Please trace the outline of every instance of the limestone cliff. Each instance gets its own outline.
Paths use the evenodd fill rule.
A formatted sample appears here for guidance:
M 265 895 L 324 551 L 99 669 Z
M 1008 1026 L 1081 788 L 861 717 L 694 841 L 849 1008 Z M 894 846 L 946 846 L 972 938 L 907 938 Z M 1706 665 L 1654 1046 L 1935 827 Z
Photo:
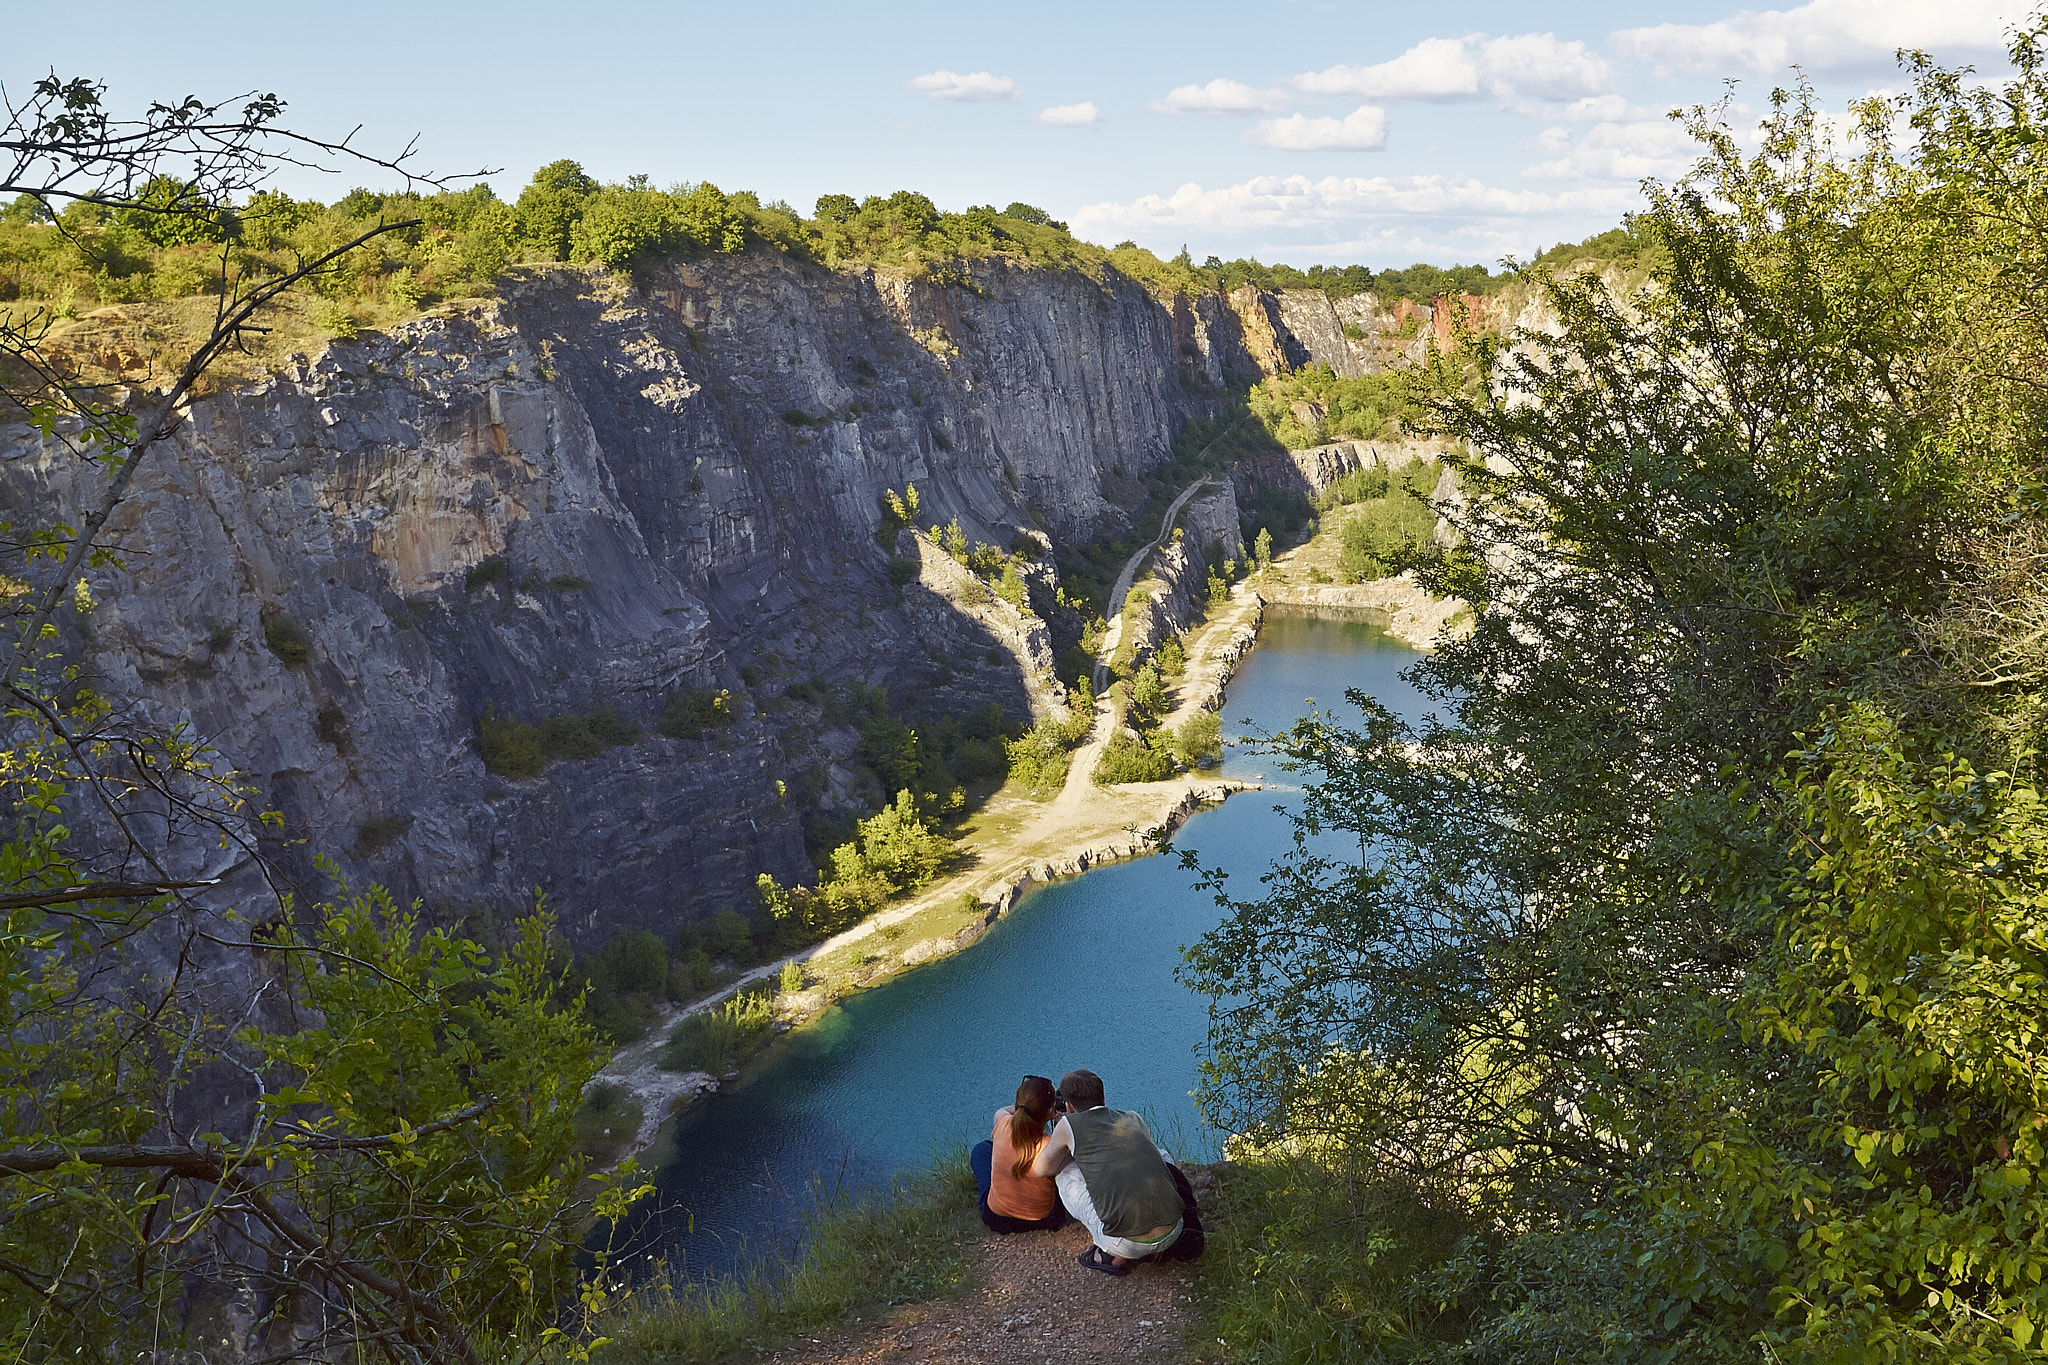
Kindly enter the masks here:
M 1401 321 L 1363 301 L 1338 305 L 1264 295 L 1157 298 L 1129 279 L 982 261 L 945 279 L 868 269 L 842 273 L 759 250 L 616 275 L 560 267 L 516 274 L 492 301 L 445 307 L 381 334 L 365 334 L 197 405 L 177 437 L 154 451 L 105 538 L 124 553 L 127 571 L 96 580 L 100 607 L 65 640 L 98 690 L 160 723 L 189 722 L 286 817 L 268 846 L 289 884 L 316 888 L 312 853 L 437 906 L 512 911 L 541 887 L 579 943 L 745 904 L 756 873 L 804 876 L 803 812 L 847 795 L 848 733 L 832 732 L 806 681 L 880 686 L 910 716 L 999 702 L 1021 718 L 1062 704 L 1043 622 L 979 595 L 922 540 L 906 576 L 907 537 L 882 544 L 884 490 L 917 486 L 920 526 L 957 520 L 970 540 L 1084 539 L 1124 526 L 1138 473 L 1162 461 L 1182 423 L 1215 407 L 1224 381 L 1310 360 L 1378 364 L 1382 342 L 1355 343 L 1345 325 L 1380 339 Z M 641 727 L 641 739 L 518 781 L 485 771 L 474 738 L 485 711 L 533 722 L 601 706 Z M 100 477 L 24 427 L 0 428 L 0 498 L 17 526 L 71 516 Z M 662 738 L 651 727 L 670 694 L 691 686 L 730 690 L 735 721 L 694 738 Z M 222 904 L 260 900 L 256 869 L 207 844 L 171 850 L 177 871 L 227 875 Z M 1211 537 L 1235 532 L 1235 509 L 1217 503 Z

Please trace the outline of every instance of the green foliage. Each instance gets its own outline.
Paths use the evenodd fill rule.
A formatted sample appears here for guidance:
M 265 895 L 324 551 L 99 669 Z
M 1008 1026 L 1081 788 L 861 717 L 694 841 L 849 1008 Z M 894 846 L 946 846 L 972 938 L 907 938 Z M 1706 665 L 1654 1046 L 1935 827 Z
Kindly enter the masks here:
M 1217 712 L 1204 711 L 1184 722 L 1173 734 L 1173 753 L 1178 762 L 1190 768 L 1209 767 L 1221 762 L 1221 717 Z
M 1071 751 L 1081 743 L 1092 727 L 1092 704 L 1084 706 L 1078 697 L 1066 721 L 1049 716 L 1041 720 L 1022 736 L 1006 741 L 1008 773 L 1010 781 L 1023 785 L 1033 796 L 1050 796 L 1061 790 L 1066 782 Z
M 1130 701 L 1132 709 L 1149 721 L 1154 721 L 1163 716 L 1168 708 L 1168 700 L 1157 661 L 1149 660 L 1138 668 L 1131 680 Z
M 173 993 L 103 998 L 80 988 L 92 944 L 46 927 L 39 911 L 11 912 L 0 940 L 9 985 L 0 1071 L 5 1146 L 16 1155 L 58 1150 L 70 1158 L 47 1168 L 19 1160 L 0 1188 L 0 1253 L 31 1282 L 118 1263 L 123 1269 L 57 1312 L 18 1277 L 0 1286 L 0 1332 L 26 1359 L 132 1358 L 187 1344 L 178 1325 L 204 1275 L 264 1274 L 265 1257 L 318 1251 L 350 1288 L 328 1329 L 344 1340 L 372 1324 L 409 1321 L 408 1346 L 458 1353 L 496 1338 L 537 1335 L 574 1282 L 580 1218 L 571 1115 L 602 1054 L 579 1013 L 553 1005 L 545 916 L 525 918 L 499 957 L 398 910 L 379 887 L 356 895 L 341 895 L 268 926 L 266 971 L 298 1009 L 274 1027 L 212 1018 Z M 150 1142 L 167 1096 L 187 1107 L 186 1088 L 201 1069 L 245 1070 L 263 1081 L 254 1119 L 229 1132 Z M 223 1191 L 261 1189 L 269 1217 L 244 1221 Z M 174 1216 L 185 1238 L 155 1238 L 152 1224 Z M 17 873 L 27 846 L 15 842 L 1 855 Z M 190 1240 L 242 1239 L 195 1255 Z
M 712 1362 L 752 1352 L 762 1343 L 809 1335 L 878 1313 L 895 1304 L 925 1302 L 966 1292 L 975 1282 L 975 1248 L 980 1240 L 976 1187 L 963 1150 L 954 1149 L 925 1171 L 894 1178 L 887 1187 L 854 1196 L 823 1193 L 791 1261 L 760 1264 L 741 1275 L 700 1280 L 663 1278 L 614 1297 L 583 1326 L 587 1337 L 605 1339 L 592 1358 L 602 1365 L 651 1365 L 655 1362 Z
M 1590 275 L 1559 272 L 1544 284 L 1559 332 L 1476 346 L 1475 370 L 1437 369 L 1430 422 L 1467 445 L 1460 549 L 1421 547 L 1412 555 L 1424 584 L 1475 603 L 1474 632 L 1431 653 L 1413 673 L 1442 718 L 1411 727 L 1356 692 L 1359 721 L 1305 717 L 1280 746 L 1305 772 L 1303 842 L 1243 901 L 1214 873 L 1225 923 L 1189 953 L 1188 977 L 1217 998 L 1202 1103 L 1217 1123 L 1259 1141 L 1340 1154 L 1385 1181 L 1443 1191 L 1474 1236 L 1392 1296 L 1426 1288 L 1465 1311 L 1450 1357 L 1491 1360 L 2034 1359 L 2048 1303 L 2040 1239 L 2048 836 L 2041 808 L 2048 534 L 2039 504 L 2048 331 L 2022 308 L 2013 262 L 2044 259 L 2026 220 L 2048 187 L 2027 146 L 2048 100 L 2040 35 L 2021 33 L 2012 88 L 1979 95 L 1955 73 L 1918 71 L 1910 141 L 1883 135 L 1897 109 L 1872 102 L 1858 159 L 1842 159 L 1804 93 L 1781 97 L 1754 153 L 1701 115 L 1706 164 L 1632 223 L 1654 286 L 1617 301 Z M 1298 1300 L 1298 1340 L 1340 1340 L 1351 1310 L 1338 1295 Z M 1315 1244 L 1276 1220 L 1267 1264 L 1286 1265 Z M 1965 318 L 1985 329 L 1969 349 L 1953 346 Z
M 734 718 L 730 689 L 716 689 L 696 687 L 674 693 L 668 698 L 661 716 L 653 723 L 656 731 L 666 737 L 678 739 L 699 739 L 707 729 L 722 728 L 731 724 Z
M 1106 742 L 1091 779 L 1098 785 L 1113 785 L 1167 780 L 1175 774 L 1174 759 L 1163 737 L 1153 734 L 1134 736 L 1128 730 L 1118 729 Z
M 1341 581 L 1352 582 L 1388 576 L 1423 546 L 1428 544 L 1435 531 L 1437 514 L 1426 501 L 1398 495 L 1359 506 L 1343 521 L 1339 570 Z
M 510 581 L 510 563 L 503 555 L 491 555 L 466 569 L 463 582 L 465 592 L 471 592 L 495 582 Z
M 785 947 L 793 948 L 828 936 L 861 920 L 893 898 L 928 885 L 953 859 L 951 843 L 921 819 L 911 792 L 900 790 L 894 803 L 873 816 L 857 822 L 855 837 L 834 847 L 817 888 L 783 887 L 767 872 L 757 877 L 757 897 Z
M 1269 528 L 1262 525 L 1258 531 L 1254 543 L 1254 555 L 1259 571 L 1263 573 L 1271 568 L 1273 553 L 1273 537 Z
M 1156 653 L 1156 661 L 1160 677 L 1164 680 L 1175 680 L 1184 673 L 1186 665 L 1185 648 L 1179 635 L 1169 634 Z
M 476 727 L 476 745 L 487 772 L 516 779 L 537 776 L 551 763 L 597 757 L 610 748 L 632 744 L 641 736 L 637 724 L 617 716 L 610 706 L 600 706 L 585 714 L 568 713 L 548 718 L 536 725 L 497 716 L 494 705 L 487 706 Z
M 1317 364 L 1271 379 L 1249 390 L 1246 406 L 1278 443 L 1290 449 L 1301 449 L 1345 439 L 1378 439 L 1394 437 L 1424 416 L 1422 381 L 1416 370 L 1394 369 L 1353 378 L 1338 378 L 1327 365 Z M 1311 403 L 1325 410 L 1321 420 L 1308 425 L 1294 409 L 1296 403 Z
M 739 992 L 722 1004 L 692 1013 L 677 1024 L 662 1047 L 658 1063 L 663 1069 L 680 1072 L 707 1072 L 715 1076 L 729 1073 L 754 1054 L 772 1035 L 774 1016 L 772 994 L 765 990 Z
M 574 231 L 586 203 L 600 188 L 576 161 L 562 159 L 539 168 L 517 201 L 514 209 L 520 237 L 549 260 L 568 260 Z
M 1220 1342 L 1226 1359 L 1251 1365 L 1289 1365 L 1301 1361 L 1340 1362 L 1438 1358 L 1433 1350 L 1454 1341 L 1464 1315 L 1443 1301 L 1431 1277 L 1455 1252 L 1470 1226 L 1450 1200 L 1423 1200 L 1412 1186 L 1388 1182 L 1366 1160 L 1339 1150 L 1260 1149 L 1238 1144 L 1231 1150 L 1232 1162 L 1202 1211 L 1208 1234 L 1195 1300 L 1200 1339 Z
M 262 614 L 262 626 L 265 645 L 287 668 L 302 668 L 310 660 L 312 641 L 304 627 L 294 618 L 279 610 L 271 609 Z

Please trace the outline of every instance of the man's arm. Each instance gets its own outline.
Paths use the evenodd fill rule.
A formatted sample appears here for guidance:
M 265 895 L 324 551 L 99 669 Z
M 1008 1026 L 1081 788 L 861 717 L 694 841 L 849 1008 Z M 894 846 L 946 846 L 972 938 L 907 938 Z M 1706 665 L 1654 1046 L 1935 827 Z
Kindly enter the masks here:
M 1072 1135 L 1067 1119 L 1063 1116 L 1057 1121 L 1051 1134 L 1032 1162 L 1031 1173 L 1036 1176 L 1052 1177 L 1072 1161 Z

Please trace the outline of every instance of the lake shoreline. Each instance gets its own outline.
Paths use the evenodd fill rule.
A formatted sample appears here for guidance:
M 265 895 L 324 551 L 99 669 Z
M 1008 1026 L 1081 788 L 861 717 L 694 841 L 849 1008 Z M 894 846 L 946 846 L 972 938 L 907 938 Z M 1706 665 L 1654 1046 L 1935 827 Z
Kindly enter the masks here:
M 804 968 L 806 988 L 779 996 L 775 1034 L 801 1027 L 841 999 L 968 949 L 1031 891 L 1121 861 L 1151 856 L 1195 813 L 1263 784 L 1187 773 L 1166 782 L 1097 788 L 1089 776 L 1112 724 L 1107 698 L 1101 698 L 1092 739 L 1073 754 L 1067 786 L 1050 803 L 1015 802 L 976 813 L 978 825 L 998 825 L 1008 815 L 1020 818 L 1016 831 L 964 845 L 974 864 L 820 943 L 751 969 L 701 1000 L 664 1009 L 643 1039 L 619 1050 L 591 1083 L 620 1085 L 642 1110 L 639 1128 L 616 1162 L 647 1153 L 682 1110 L 738 1076 L 664 1071 L 657 1062 L 669 1033 L 686 1017 L 721 1006 L 741 990 L 777 979 L 787 963 Z M 1424 649 L 1462 603 L 1440 612 L 1413 611 L 1416 597 L 1433 602 L 1409 579 L 1335 587 L 1313 595 L 1289 587 L 1288 561 L 1311 547 L 1303 546 L 1276 558 L 1273 572 L 1235 586 L 1228 605 L 1189 637 L 1188 668 L 1166 724 L 1177 725 L 1201 711 L 1220 710 L 1229 682 L 1257 644 L 1269 605 L 1285 614 L 1372 621 L 1403 642 Z

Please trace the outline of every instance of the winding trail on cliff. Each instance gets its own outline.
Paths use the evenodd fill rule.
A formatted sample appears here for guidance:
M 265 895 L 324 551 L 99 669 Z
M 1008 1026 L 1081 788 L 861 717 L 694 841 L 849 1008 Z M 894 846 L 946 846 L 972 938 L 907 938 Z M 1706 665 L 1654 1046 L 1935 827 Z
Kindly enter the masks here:
M 1215 480 L 1206 477 L 1184 489 L 1166 510 L 1158 536 L 1131 556 L 1121 570 L 1109 597 L 1106 613 L 1109 624 L 1094 667 L 1091 685 L 1098 697 L 1103 691 L 1110 662 L 1119 644 L 1123 625 L 1122 609 L 1135 576 L 1145 559 L 1171 535 L 1175 520 L 1185 505 L 1199 492 L 1215 484 Z

